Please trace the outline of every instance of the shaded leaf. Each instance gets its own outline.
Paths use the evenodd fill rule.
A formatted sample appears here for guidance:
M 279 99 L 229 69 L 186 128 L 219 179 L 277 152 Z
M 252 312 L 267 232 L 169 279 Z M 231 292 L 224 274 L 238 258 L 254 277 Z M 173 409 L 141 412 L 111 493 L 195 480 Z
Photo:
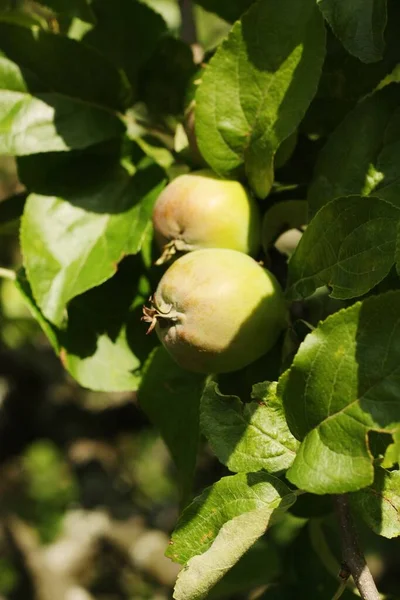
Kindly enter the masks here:
M 397 113 L 400 101 L 400 85 L 392 84 L 362 101 L 347 116 L 330 137 L 320 154 L 316 165 L 312 183 L 310 187 L 308 197 L 310 211 L 313 215 L 324 205 L 334 198 L 354 194 L 367 195 L 372 192 L 376 195 L 380 195 L 376 188 L 383 178 L 384 184 L 385 178 L 384 166 L 377 166 L 378 158 L 385 143 L 385 134 L 393 129 L 392 118 L 398 119 Z
M 287 230 L 304 226 L 308 220 L 308 205 L 306 201 L 300 200 L 286 200 L 272 205 L 264 214 L 262 228 L 262 241 L 265 252 L 267 252 L 270 246 L 276 241 L 279 236 Z
M 124 69 L 130 81 L 135 86 L 139 68 L 145 64 L 156 48 L 161 37 L 166 31 L 166 25 L 162 17 L 143 2 L 128 0 L 115 0 L 111 3 L 107 0 L 93 0 L 91 7 L 96 19 L 96 25 L 83 37 L 86 43 L 98 49 L 101 53 L 106 55 L 115 65 Z
M 199 147 L 204 158 L 215 171 L 223 176 L 238 177 L 244 169 L 255 193 L 263 198 L 269 193 L 273 180 L 273 157 L 281 142 L 296 129 L 316 91 L 324 56 L 325 34 L 322 20 L 314 0 L 273 0 L 269 2 L 257 2 L 233 27 L 228 37 L 220 46 L 204 72 L 196 97 L 196 130 Z
M 70 17 L 76 17 L 84 21 L 91 22 L 93 21 L 93 14 L 91 10 L 89 5 L 88 0 L 44 0 L 40 3 L 50 8 L 58 15 L 66 15 Z
M 22 216 L 27 196 L 26 192 L 21 192 L 5 199 L 0 202 L 0 225 L 3 225 L 9 223 L 18 219 Z
M 115 67 L 104 57 L 96 51 L 84 44 L 66 37 L 41 30 L 31 29 L 0 21 L 0 49 L 22 69 L 27 69 L 36 75 L 42 86 L 39 90 L 29 88 L 30 93 L 41 92 L 55 92 L 117 111 L 124 109 L 131 93 L 129 87 Z
M 288 479 L 300 488 L 316 494 L 341 493 L 358 490 L 371 484 L 374 477 L 373 458 L 368 445 L 368 432 L 372 430 L 395 434 L 400 425 L 400 347 L 398 343 L 400 327 L 400 292 L 389 292 L 378 296 L 373 296 L 329 317 L 307 336 L 300 348 L 286 377 L 279 382 L 278 390 L 283 399 L 289 427 L 296 438 L 302 441 L 294 462 L 287 473 Z
M 21 228 L 21 244 L 25 266 L 35 299 L 46 318 L 58 325 L 63 323 L 67 303 L 74 297 L 110 278 L 115 273 L 118 263 L 125 254 L 138 252 L 150 223 L 153 205 L 164 184 L 164 173 L 157 165 L 150 164 L 140 170 L 131 178 L 123 168 L 117 168 L 85 186 L 84 182 L 65 190 L 62 197 L 31 193 L 26 202 Z
M 142 306 L 149 294 L 149 285 L 141 271 L 140 261 L 138 257 L 130 257 L 122 262 L 116 275 L 101 286 L 95 288 L 73 300 L 68 308 L 69 316 L 67 327 L 62 331 L 46 319 L 34 300 L 29 283 L 23 271 L 18 274 L 17 285 L 33 315 L 40 325 L 68 371 L 82 386 L 98 391 L 133 391 L 137 389 L 141 379 L 141 367 L 153 348 L 155 340 L 145 336 L 145 327 L 140 322 Z
M 388 274 L 394 262 L 397 225 L 400 214 L 400 210 L 382 199 L 372 196 L 364 197 L 356 196 L 337 198 L 324 206 L 310 222 L 289 262 L 288 296 L 294 300 L 311 295 L 319 286 L 328 285 L 332 290 L 331 295 L 335 298 L 344 299 L 360 296 L 368 292 Z
M 193 54 L 189 46 L 180 40 L 172 37 L 163 37 L 152 56 L 140 72 L 138 85 L 140 97 L 146 104 L 150 111 L 163 115 L 183 113 L 185 92 L 196 69 L 193 59 Z
M 271 473 L 276 473 L 287 469 L 293 462 L 298 444 L 288 429 L 283 410 L 281 399 L 276 396 L 276 384 L 261 383 L 253 386 L 253 396 L 258 402 L 243 404 L 237 396 L 227 396 L 220 393 L 217 386 L 214 382 L 210 382 L 204 391 L 201 404 L 201 428 L 217 458 L 233 472 L 250 472 L 263 469 Z
M 64 365 L 71 374 L 83 386 L 100 391 L 133 391 L 138 389 L 142 376 L 141 368 L 154 348 L 156 340 L 145 335 L 146 329 L 141 321 L 142 307 L 150 294 L 150 286 L 139 256 L 130 256 L 122 261 L 115 276 L 99 286 L 72 300 L 68 308 L 68 325 L 59 335 L 60 343 L 62 347 L 61 356 Z
M 336 36 L 340 39 L 347 50 L 365 63 L 378 61 L 382 58 L 384 49 L 384 33 L 387 17 L 387 0 L 316 0 L 322 13 L 331 26 Z
M 214 13 L 225 20 L 232 23 L 240 18 L 243 13 L 253 4 L 255 0 L 195 0 L 196 4 L 200 5 L 206 10 Z
M 76 148 L 84 148 L 96 143 L 119 136 L 124 130 L 123 124 L 117 117 L 106 111 L 82 103 L 78 101 L 53 94 L 42 94 L 34 97 L 29 94 L 5 90 L 0 90 L 0 153 L 21 156 L 40 152 L 59 151 L 65 151 Z
M 375 471 L 375 477 L 372 485 L 355 493 L 350 496 L 351 500 L 352 506 L 374 532 L 385 537 L 390 538 L 400 536 L 400 471 L 390 472 L 378 467 Z
M 192 487 L 199 440 L 199 404 L 205 381 L 205 377 L 180 368 L 172 359 L 163 347 L 159 347 L 152 354 L 145 366 L 143 374 L 143 380 L 139 390 L 138 397 L 140 405 L 151 421 L 160 432 L 171 454 L 177 468 L 184 503 L 186 502 Z

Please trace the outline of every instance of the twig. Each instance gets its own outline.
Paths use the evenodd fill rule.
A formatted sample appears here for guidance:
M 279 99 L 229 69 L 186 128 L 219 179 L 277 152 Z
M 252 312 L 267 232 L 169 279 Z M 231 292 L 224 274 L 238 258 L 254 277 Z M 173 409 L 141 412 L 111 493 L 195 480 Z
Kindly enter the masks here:
M 183 41 L 190 45 L 194 45 L 197 44 L 197 33 L 192 0 L 179 0 L 179 4 L 181 16 L 181 37 Z
M 345 565 L 347 566 L 352 576 L 361 596 L 365 600 L 380 600 L 380 596 L 370 571 L 368 567 L 363 553 L 359 545 L 358 538 L 351 514 L 347 494 L 339 495 L 334 498 L 335 509 L 339 523 L 342 542 L 342 554 Z

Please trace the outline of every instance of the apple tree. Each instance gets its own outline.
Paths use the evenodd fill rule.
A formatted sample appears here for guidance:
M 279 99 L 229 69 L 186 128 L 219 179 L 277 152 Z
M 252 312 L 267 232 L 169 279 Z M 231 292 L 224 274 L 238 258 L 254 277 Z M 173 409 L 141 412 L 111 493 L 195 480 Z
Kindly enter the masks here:
M 0 6 L 0 154 L 15 156 L 23 192 L 1 203 L 19 223 L 20 269 L 2 268 L 0 274 L 13 280 L 68 373 L 84 388 L 106 392 L 136 392 L 139 404 L 163 437 L 175 462 L 182 510 L 165 554 L 182 566 L 173 594 L 176 600 L 215 598 L 225 588 L 233 599 L 255 581 L 264 600 L 299 598 L 381 598 L 372 568 L 368 568 L 357 528 L 394 546 L 400 533 L 400 82 L 400 8 L 397 0 L 112 0 L 59 0 L 2 2 Z M 196 461 L 207 448 L 220 464 L 220 476 L 202 491 L 196 487 Z M 393 590 L 383 588 L 386 597 L 396 598 Z

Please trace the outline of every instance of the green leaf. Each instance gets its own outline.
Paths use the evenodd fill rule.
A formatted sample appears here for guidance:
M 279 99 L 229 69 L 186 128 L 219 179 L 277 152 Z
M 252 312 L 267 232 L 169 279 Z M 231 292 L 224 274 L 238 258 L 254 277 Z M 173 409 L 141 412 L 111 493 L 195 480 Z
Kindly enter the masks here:
M 0 90 L 0 153 L 19 156 L 43 152 L 62 151 L 87 147 L 105 140 L 120 136 L 124 130 L 122 122 L 115 116 L 107 111 L 93 107 L 72 99 L 67 98 L 54 94 L 42 94 L 35 97 L 27 93 L 4 90 Z
M 68 325 L 59 335 L 60 343 L 62 347 L 60 355 L 64 365 L 74 378 L 83 386 L 99 391 L 132 391 L 138 389 L 142 376 L 141 368 L 154 348 L 157 339 L 145 335 L 146 329 L 141 321 L 142 307 L 147 300 L 150 293 L 150 286 L 139 256 L 129 256 L 119 266 L 116 275 L 101 285 L 72 300 L 68 308 Z
M 355 510 L 364 520 L 371 529 L 376 533 L 387 538 L 392 538 L 400 536 L 400 471 L 394 471 L 390 472 L 378 467 L 375 471 L 375 477 L 372 485 L 355 493 L 350 495 L 352 506 Z
M 380 195 L 376 188 L 381 181 L 385 181 L 384 165 L 377 166 L 378 158 L 385 143 L 386 133 L 392 130 L 392 118 L 398 119 L 397 114 L 400 101 L 400 85 L 393 84 L 377 92 L 358 104 L 348 115 L 330 137 L 320 154 L 316 166 L 313 179 L 308 196 L 309 205 L 311 214 L 315 214 L 319 209 L 331 200 L 337 197 L 353 194 L 367 195 L 372 192 L 376 195 Z
M 210 487 L 205 489 L 183 512 L 173 533 L 171 543 L 166 553 L 171 559 L 182 564 L 194 557 L 207 551 L 212 545 L 223 525 L 238 516 L 254 511 L 267 509 L 270 514 L 278 507 L 285 510 L 295 502 L 295 494 L 278 478 L 263 472 L 257 473 L 242 473 L 231 476 L 224 477 Z
M 196 97 L 196 133 L 200 150 L 205 159 L 216 172 L 227 177 L 238 177 L 244 169 L 256 195 L 263 198 L 269 193 L 273 180 L 273 156 L 283 140 L 293 133 L 301 120 L 316 91 L 325 53 L 325 32 L 321 16 L 313 0 L 272 0 L 257 2 L 233 27 L 229 36 L 220 46 L 204 72 Z
M 298 444 L 288 429 L 283 410 L 281 399 L 276 396 L 276 384 L 261 383 L 253 386 L 253 396 L 258 402 L 243 404 L 237 396 L 227 396 L 220 393 L 217 386 L 214 382 L 210 382 L 204 391 L 201 403 L 201 428 L 217 458 L 233 472 L 251 472 L 263 469 L 270 473 L 277 473 L 287 469 L 293 462 Z
M 183 502 L 186 502 L 192 487 L 199 440 L 199 404 L 204 385 L 204 377 L 182 369 L 174 362 L 163 347 L 159 347 L 153 353 L 146 364 L 143 373 L 143 380 L 138 393 L 138 400 L 140 405 L 154 425 L 158 428 L 171 454 L 177 468 L 181 486 Z
M 329 317 L 307 336 L 300 348 L 286 377 L 279 382 L 278 392 L 283 398 L 288 424 L 293 434 L 302 442 L 293 464 L 287 472 L 287 478 L 301 489 L 318 494 L 343 493 L 360 489 L 371 484 L 374 477 L 373 458 L 368 445 L 368 431 L 377 431 L 395 434 L 400 424 L 400 347 L 397 342 L 400 330 L 400 292 L 389 292 L 378 296 L 373 296 Z
M 356 196 L 337 198 L 323 207 L 309 224 L 289 262 L 288 289 L 288 298 L 297 299 L 311 295 L 317 288 L 326 284 L 332 289 L 331 296 L 340 299 L 352 298 L 365 294 L 386 276 L 394 263 L 397 225 L 400 215 L 400 210 L 382 199 L 372 196 L 364 197 Z
M 255 588 L 271 583 L 282 573 L 282 568 L 280 555 L 278 550 L 272 542 L 261 538 L 250 548 L 234 566 L 216 585 L 210 592 L 208 596 L 209 600 L 225 598 L 229 599 L 241 593 L 249 592 Z
M 387 18 L 387 0 L 317 0 L 320 9 L 336 35 L 340 39 L 347 51 L 366 63 L 379 61 L 383 56 L 384 46 L 384 34 Z
M 66 37 L 37 29 L 31 29 L 0 21 L 0 49 L 22 69 L 26 69 L 35 74 L 41 84 L 40 90 L 29 88 L 30 93 L 41 92 L 56 92 L 72 98 L 79 99 L 91 104 L 108 108 L 115 111 L 123 111 L 131 94 L 129 87 L 116 68 L 104 57 L 96 51 L 84 44 Z M 0 74 L 0 88 L 3 78 Z
M 225 20 L 232 23 L 240 18 L 243 13 L 253 4 L 255 0 L 195 0 L 196 4 L 200 5 L 206 10 L 214 13 Z
M 24 263 L 36 302 L 47 319 L 59 326 L 63 323 L 67 303 L 74 297 L 107 280 L 115 273 L 118 263 L 125 254 L 138 252 L 149 228 L 153 205 L 164 184 L 164 173 L 157 165 L 151 164 L 138 170 L 132 178 L 121 166 L 89 183 L 82 179 L 79 186 L 73 185 L 62 190 L 62 196 L 56 195 L 31 194 L 27 199 L 21 226 L 21 244 Z
M 154 347 L 155 340 L 145 335 L 145 327 L 140 321 L 143 303 L 147 300 L 150 290 L 148 282 L 142 273 L 143 269 L 139 257 L 128 257 L 121 264 L 116 275 L 106 282 L 73 300 L 68 309 L 69 317 L 67 327 L 62 331 L 47 320 L 35 302 L 28 280 L 22 270 L 18 274 L 17 285 L 33 315 L 40 325 L 68 371 L 82 386 L 98 391 L 111 392 L 136 390 L 141 380 L 141 367 Z
M 0 90 L 7 90 L 17 92 L 27 92 L 27 86 L 25 81 L 24 76 L 19 66 L 4 56 L 4 54 L 0 52 Z
M 96 48 L 100 52 L 106 55 L 116 66 L 124 69 L 131 83 L 135 86 L 139 68 L 143 66 L 155 50 L 160 39 L 166 31 L 166 25 L 162 17 L 148 6 L 139 1 L 125 0 L 115 0 L 111 3 L 107 0 L 94 0 L 91 5 L 96 21 L 95 27 L 85 35 L 84 42 Z
M 226 477 L 207 489 L 186 508 L 179 521 L 166 554 L 174 560 L 187 563 L 177 580 L 174 596 L 176 600 L 194 600 L 205 598 L 210 590 L 223 576 L 264 533 L 273 519 L 277 518 L 294 503 L 296 496 L 278 479 L 264 473 L 250 473 Z
M 20 269 L 17 274 L 16 285 L 31 312 L 33 316 L 39 324 L 49 340 L 52 346 L 57 353 L 60 351 L 60 346 L 58 338 L 58 331 L 43 315 L 37 305 L 33 297 L 30 285 L 27 279 L 24 269 Z

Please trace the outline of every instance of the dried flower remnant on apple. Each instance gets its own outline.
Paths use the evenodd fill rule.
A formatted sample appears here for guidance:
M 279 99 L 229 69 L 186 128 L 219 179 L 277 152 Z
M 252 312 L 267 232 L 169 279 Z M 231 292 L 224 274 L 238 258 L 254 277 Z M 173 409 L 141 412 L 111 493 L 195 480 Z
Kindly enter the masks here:
M 222 179 L 210 170 L 207 169 L 179 176 L 166 187 L 157 200 L 153 213 L 153 223 L 156 242 L 162 251 L 162 255 L 156 264 L 165 263 L 176 254 L 206 248 L 228 248 L 252 255 L 256 254 L 260 246 L 261 230 L 259 210 L 255 201 L 240 182 Z
M 143 309 L 143 320 L 150 323 L 150 331 L 154 329 L 165 348 L 180 366 L 191 371 L 206 373 L 221 373 L 235 371 L 253 362 L 272 348 L 287 323 L 287 310 L 282 291 L 275 277 L 248 255 L 234 250 L 221 248 L 199 250 L 182 256 L 172 264 L 161 279 L 150 306 Z

